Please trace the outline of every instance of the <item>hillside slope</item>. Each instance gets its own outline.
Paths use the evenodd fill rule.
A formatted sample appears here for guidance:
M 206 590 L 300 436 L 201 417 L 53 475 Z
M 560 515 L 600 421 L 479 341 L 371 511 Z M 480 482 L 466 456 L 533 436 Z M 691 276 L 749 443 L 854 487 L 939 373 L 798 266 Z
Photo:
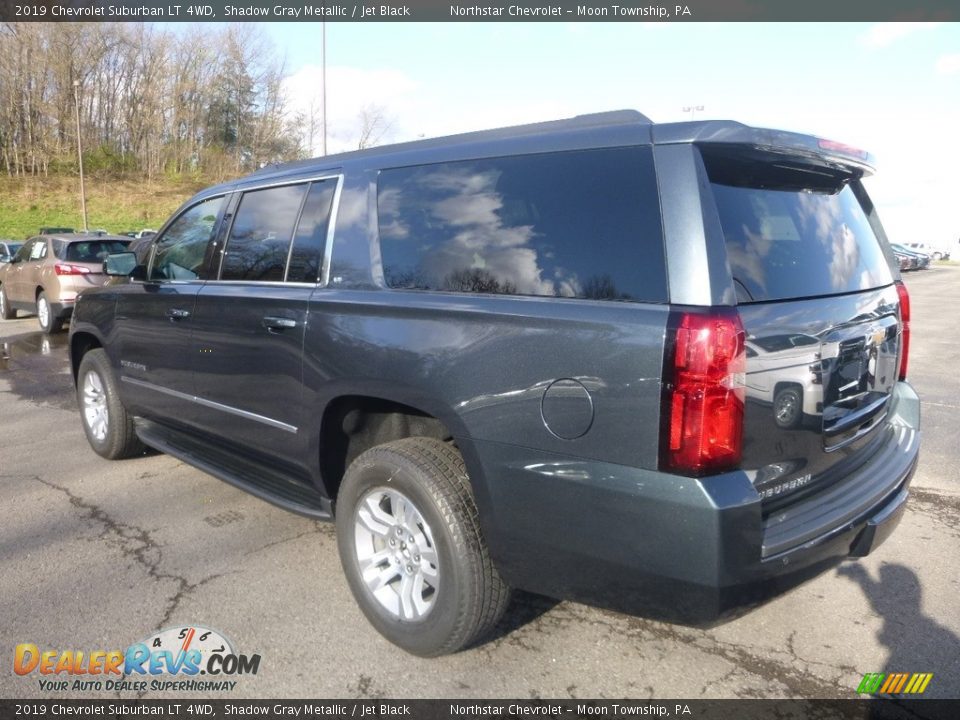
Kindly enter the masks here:
M 137 179 L 103 179 L 94 177 L 86 179 L 86 187 L 88 222 L 90 228 L 104 228 L 113 233 L 119 233 L 146 228 L 158 229 L 178 206 L 196 192 L 211 183 L 204 180 L 170 180 L 163 178 L 148 182 Z M 41 226 L 56 226 L 82 228 L 78 177 L 53 176 L 52 177 L 20 178 L 0 177 L 0 237 L 20 240 L 36 234 Z

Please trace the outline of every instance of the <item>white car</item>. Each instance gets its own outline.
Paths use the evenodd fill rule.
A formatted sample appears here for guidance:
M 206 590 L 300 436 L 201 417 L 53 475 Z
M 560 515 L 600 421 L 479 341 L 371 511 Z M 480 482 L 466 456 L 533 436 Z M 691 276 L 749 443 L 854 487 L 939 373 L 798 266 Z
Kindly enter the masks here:
M 752 369 L 745 374 L 747 396 L 772 405 L 775 425 L 781 428 L 794 428 L 800 425 L 804 416 L 814 417 L 822 414 L 824 394 L 822 385 L 821 364 L 821 341 L 816 337 L 800 333 L 788 333 L 760 338 L 752 337 L 746 340 L 745 347 L 748 363 Z
M 949 259 L 951 251 L 940 248 L 934 247 L 925 243 L 917 242 L 912 242 L 910 243 L 903 243 L 906 247 L 914 251 L 923 253 L 930 256 L 934 260 Z

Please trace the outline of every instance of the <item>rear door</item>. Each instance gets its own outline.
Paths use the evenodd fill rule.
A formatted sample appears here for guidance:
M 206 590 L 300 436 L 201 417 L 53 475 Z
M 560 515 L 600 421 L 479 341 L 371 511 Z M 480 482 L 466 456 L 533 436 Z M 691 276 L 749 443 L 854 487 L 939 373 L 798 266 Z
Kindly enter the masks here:
M 304 333 L 308 322 L 308 301 L 320 277 L 326 244 L 330 209 L 338 178 L 328 177 L 305 182 L 245 191 L 240 197 L 220 260 L 219 278 L 208 282 L 199 292 L 192 324 L 194 334 L 191 341 L 197 395 L 201 400 L 198 417 L 203 431 L 235 444 L 238 450 L 272 458 L 304 458 L 302 359 Z M 306 475 L 302 467 L 285 468 L 293 475 Z
M 867 461 L 884 440 L 884 422 L 897 376 L 900 340 L 899 301 L 880 226 L 859 180 L 844 168 L 805 158 L 704 148 L 702 152 L 720 220 L 746 338 L 747 361 L 743 469 L 755 474 L 755 484 L 769 511 L 814 492 L 848 476 Z

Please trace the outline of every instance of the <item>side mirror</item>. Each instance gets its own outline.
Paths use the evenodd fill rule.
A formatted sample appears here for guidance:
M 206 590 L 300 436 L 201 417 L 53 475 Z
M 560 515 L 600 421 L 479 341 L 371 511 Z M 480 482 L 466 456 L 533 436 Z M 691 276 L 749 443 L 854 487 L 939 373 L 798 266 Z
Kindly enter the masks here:
M 135 253 L 131 252 L 122 252 L 108 255 L 103 262 L 103 271 L 107 276 L 122 277 L 126 277 L 131 275 L 137 266 L 137 258 Z

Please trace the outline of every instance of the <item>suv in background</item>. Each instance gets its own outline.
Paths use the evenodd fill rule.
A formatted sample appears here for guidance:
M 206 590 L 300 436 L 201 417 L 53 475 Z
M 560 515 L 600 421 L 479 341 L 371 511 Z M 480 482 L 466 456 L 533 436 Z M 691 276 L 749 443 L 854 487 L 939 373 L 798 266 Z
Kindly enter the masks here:
M 455 651 L 485 636 L 504 612 L 511 587 L 680 620 L 709 619 L 845 558 L 866 555 L 888 536 L 903 513 L 920 446 L 919 399 L 907 382 L 910 300 L 862 179 L 872 168 L 867 153 L 819 138 L 719 121 L 655 124 L 638 113 L 626 111 L 385 147 L 278 166 L 205 190 L 186 203 L 162 228 L 141 263 L 132 252 L 109 257 L 105 268 L 129 279 L 81 295 L 71 328 L 70 351 L 83 427 L 93 449 L 105 458 L 129 457 L 149 445 L 293 512 L 336 522 L 340 559 L 353 594 L 370 622 L 393 643 L 424 657 Z
M 78 295 L 82 290 L 104 284 L 108 278 L 102 271 L 103 260 L 110 254 L 125 251 L 129 242 L 129 238 L 98 235 L 65 234 L 37 236 L 25 242 L 9 262 L 0 265 L 0 318 L 7 320 L 15 318 L 18 310 L 36 313 L 41 329 L 47 334 L 61 331 L 64 321 L 70 318 Z

